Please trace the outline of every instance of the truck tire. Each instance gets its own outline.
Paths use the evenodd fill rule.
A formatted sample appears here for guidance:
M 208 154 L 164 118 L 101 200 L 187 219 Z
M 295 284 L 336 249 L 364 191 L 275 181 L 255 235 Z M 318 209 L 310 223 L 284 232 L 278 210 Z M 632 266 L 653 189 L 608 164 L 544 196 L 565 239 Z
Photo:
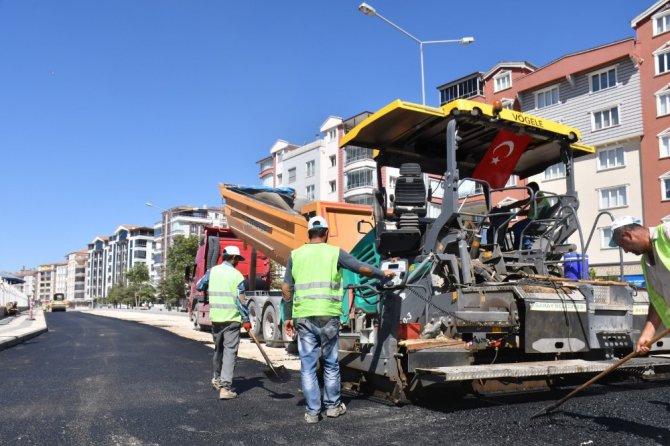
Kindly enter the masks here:
M 252 331 L 257 339 L 261 339 L 262 335 L 262 323 L 260 311 L 258 305 L 254 300 L 250 300 L 248 304 L 249 316 L 250 321 L 252 325 Z
M 275 308 L 272 304 L 265 307 L 263 312 L 262 325 L 262 329 L 263 337 L 267 346 L 276 348 L 283 347 L 282 336 L 279 327 L 279 321 L 277 317 Z

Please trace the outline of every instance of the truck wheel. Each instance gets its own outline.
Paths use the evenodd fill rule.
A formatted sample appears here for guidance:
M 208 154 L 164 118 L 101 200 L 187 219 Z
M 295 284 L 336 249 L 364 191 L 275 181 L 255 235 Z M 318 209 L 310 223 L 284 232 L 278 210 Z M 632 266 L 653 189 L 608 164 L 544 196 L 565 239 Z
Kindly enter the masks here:
M 279 322 L 276 316 L 275 306 L 269 305 L 264 309 L 262 323 L 262 331 L 265 342 L 268 347 L 282 347 L 283 345 L 281 333 L 278 326 Z
M 252 327 L 252 331 L 256 338 L 261 338 L 263 335 L 261 328 L 262 328 L 261 318 L 260 311 L 258 305 L 255 301 L 252 300 L 248 302 L 249 317 Z

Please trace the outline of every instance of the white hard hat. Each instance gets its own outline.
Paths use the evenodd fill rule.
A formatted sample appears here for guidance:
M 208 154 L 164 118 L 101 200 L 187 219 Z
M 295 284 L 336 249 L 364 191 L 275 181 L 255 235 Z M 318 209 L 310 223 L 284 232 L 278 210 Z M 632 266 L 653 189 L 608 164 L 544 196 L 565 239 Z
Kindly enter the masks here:
M 614 233 L 615 230 L 622 227 L 627 225 L 634 224 L 641 225 L 641 221 L 638 217 L 630 216 L 623 216 L 616 219 L 612 222 L 610 227 L 611 231 L 611 238 L 609 244 L 610 247 L 616 247 L 618 246 L 615 240 Z
M 224 249 L 224 254 L 230 256 L 235 256 L 239 257 L 240 260 L 245 260 L 243 256 L 242 256 L 240 252 L 239 247 L 235 246 L 226 246 Z
M 322 228 L 328 228 L 328 224 L 325 218 L 324 218 L 320 216 L 313 216 L 308 222 L 308 230 Z

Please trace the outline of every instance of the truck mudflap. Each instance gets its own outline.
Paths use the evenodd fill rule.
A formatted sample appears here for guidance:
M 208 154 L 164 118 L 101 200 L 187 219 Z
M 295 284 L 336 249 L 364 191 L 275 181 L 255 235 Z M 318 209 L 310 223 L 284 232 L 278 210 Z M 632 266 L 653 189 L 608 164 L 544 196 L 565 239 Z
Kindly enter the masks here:
M 474 365 L 430 368 L 417 368 L 415 371 L 417 379 L 425 379 L 434 383 L 445 383 L 461 381 L 513 378 L 519 379 L 530 378 L 547 378 L 570 375 L 599 373 L 616 363 L 618 360 L 596 361 L 591 361 L 579 359 L 568 359 L 566 360 Z M 620 366 L 618 370 L 639 371 L 645 373 L 670 373 L 670 354 L 643 358 L 634 358 Z

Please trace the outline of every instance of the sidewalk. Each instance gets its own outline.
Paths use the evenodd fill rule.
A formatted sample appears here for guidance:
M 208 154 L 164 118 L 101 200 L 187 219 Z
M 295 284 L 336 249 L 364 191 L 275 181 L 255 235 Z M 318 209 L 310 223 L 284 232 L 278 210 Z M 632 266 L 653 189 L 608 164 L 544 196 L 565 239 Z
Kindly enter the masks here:
M 44 333 L 48 330 L 43 312 L 35 308 L 33 311 L 34 320 L 29 319 L 28 312 L 24 312 L 17 316 L 10 316 L 0 319 L 0 351 L 20 343 Z

